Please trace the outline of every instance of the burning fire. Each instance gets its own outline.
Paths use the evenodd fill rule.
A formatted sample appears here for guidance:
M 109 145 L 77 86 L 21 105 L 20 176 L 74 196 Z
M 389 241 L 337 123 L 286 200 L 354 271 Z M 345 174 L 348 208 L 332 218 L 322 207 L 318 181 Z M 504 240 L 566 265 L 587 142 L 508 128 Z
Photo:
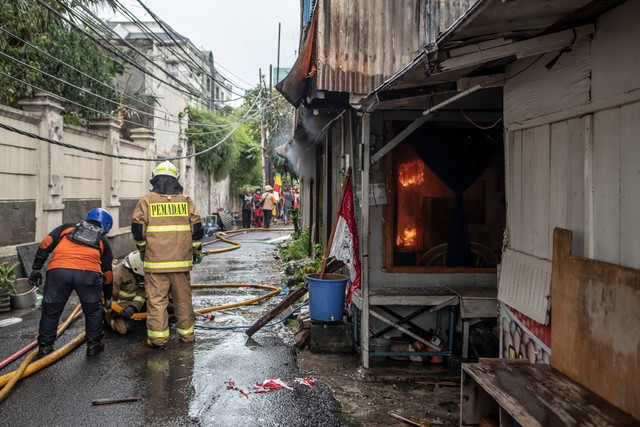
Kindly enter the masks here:
M 410 185 L 420 185 L 424 183 L 425 168 L 424 164 L 421 160 L 417 159 L 412 161 L 403 163 L 399 165 L 398 176 L 398 180 L 402 187 L 406 187 Z
M 417 227 L 405 227 L 402 233 L 398 233 L 396 240 L 396 246 L 401 247 L 414 247 L 417 243 Z

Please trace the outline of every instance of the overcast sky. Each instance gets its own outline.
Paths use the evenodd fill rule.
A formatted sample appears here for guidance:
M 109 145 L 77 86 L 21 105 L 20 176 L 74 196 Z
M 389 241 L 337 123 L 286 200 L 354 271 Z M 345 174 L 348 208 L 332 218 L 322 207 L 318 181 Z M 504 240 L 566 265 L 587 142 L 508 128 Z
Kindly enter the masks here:
M 300 0 L 142 0 L 145 5 L 176 31 L 189 39 L 200 49 L 212 51 L 214 60 L 223 74 L 235 83 L 246 89 L 255 86 L 258 82 L 258 69 L 262 68 L 268 86 L 269 78 L 268 73 L 270 63 L 275 69 L 277 62 L 278 24 L 281 23 L 280 67 L 290 67 L 296 59 L 299 40 L 300 12 Z M 120 0 L 124 5 L 141 20 L 151 20 L 136 0 Z

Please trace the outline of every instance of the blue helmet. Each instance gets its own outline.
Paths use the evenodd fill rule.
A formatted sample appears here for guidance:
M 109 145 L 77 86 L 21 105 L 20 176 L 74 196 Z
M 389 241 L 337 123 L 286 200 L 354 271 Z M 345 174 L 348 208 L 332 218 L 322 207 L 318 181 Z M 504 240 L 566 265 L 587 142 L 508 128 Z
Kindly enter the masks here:
M 87 214 L 85 220 L 90 221 L 95 221 L 100 223 L 105 233 L 108 233 L 112 227 L 113 223 L 113 219 L 109 212 L 101 208 L 92 208 Z

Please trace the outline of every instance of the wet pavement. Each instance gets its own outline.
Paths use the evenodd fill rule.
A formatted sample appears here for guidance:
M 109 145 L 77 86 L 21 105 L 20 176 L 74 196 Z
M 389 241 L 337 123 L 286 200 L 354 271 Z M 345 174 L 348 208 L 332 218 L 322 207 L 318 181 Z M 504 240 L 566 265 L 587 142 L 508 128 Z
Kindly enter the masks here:
M 153 350 L 144 345 L 145 332 L 144 323 L 140 324 L 135 334 L 126 336 L 108 333 L 105 352 L 93 358 L 86 358 L 84 345 L 45 369 L 20 381 L 0 407 L 3 425 L 24 426 L 87 424 L 102 426 L 239 426 L 244 425 L 341 426 L 337 414 L 339 406 L 328 387 L 319 382 L 310 387 L 300 384 L 292 384 L 292 389 L 282 389 L 260 394 L 254 392 L 254 385 L 268 379 L 281 379 L 288 382 L 306 375 L 297 366 L 290 332 L 283 323 L 263 329 L 249 339 L 242 329 L 226 329 L 234 325 L 250 325 L 267 310 L 279 302 L 280 296 L 252 305 L 216 312 L 214 321 L 199 316 L 196 324 L 204 327 L 225 329 L 197 329 L 196 344 L 182 344 L 171 325 L 171 341 L 165 351 Z M 280 284 L 280 276 L 274 255 L 276 241 L 289 234 L 284 232 L 251 232 L 232 238 L 242 243 L 240 250 L 207 256 L 192 272 L 192 283 L 206 284 L 217 283 Z M 0 359 L 4 359 L 36 338 L 40 311 L 36 309 L 22 309 L 0 315 L 0 321 L 10 318 L 21 318 L 22 322 L 0 328 Z M 252 288 L 222 288 L 194 290 L 194 307 L 198 308 L 247 300 L 266 291 Z M 59 347 L 83 330 L 85 322 L 79 321 L 72 325 L 55 344 Z M 93 406 L 92 401 L 97 399 L 130 397 L 138 397 L 139 401 L 110 405 Z M 14 363 L 0 372 L 4 374 L 16 368 L 19 363 Z M 65 312 L 65 317 L 76 304 L 72 299 Z M 225 247 L 223 242 L 205 247 L 209 249 Z
M 193 344 L 181 344 L 172 324 L 170 343 L 165 351 L 152 350 L 144 345 L 145 328 L 142 322 L 134 335 L 120 336 L 108 330 L 105 353 L 87 359 L 84 345 L 45 369 L 20 381 L 0 407 L 3 426 L 41 426 L 83 424 L 106 426 L 398 426 L 407 425 L 390 417 L 390 412 L 431 425 L 457 425 L 459 387 L 425 384 L 456 374 L 434 365 L 391 361 L 376 363 L 368 371 L 361 368 L 355 355 L 321 355 L 295 349 L 291 331 L 283 320 L 277 318 L 250 338 L 244 333 L 245 329 L 283 298 L 279 296 L 251 305 L 213 312 L 215 319 L 197 316 L 197 341 Z M 243 245 L 239 250 L 207 256 L 192 272 L 192 284 L 260 284 L 281 286 L 281 278 L 276 258 L 276 244 L 290 234 L 282 231 L 258 231 L 230 237 Z M 12 311 L 0 315 L 0 361 L 35 339 L 40 310 L 32 308 Z M 195 309 L 245 301 L 268 291 L 244 286 L 218 289 L 197 289 L 193 291 Z M 255 384 L 269 379 L 281 379 L 290 383 L 292 388 L 256 394 Z M 71 326 L 55 345 L 59 347 L 83 330 L 85 323 L 81 320 Z M 136 402 L 93 406 L 93 399 L 138 397 Z M 291 381 L 302 377 L 313 377 L 315 383 L 311 388 Z M 220 241 L 204 248 L 211 249 L 229 247 Z M 20 318 L 20 323 L 3 326 L 9 318 Z M 63 316 L 69 313 L 77 301 L 72 298 Z M 18 367 L 15 362 L 0 372 L 4 374 Z

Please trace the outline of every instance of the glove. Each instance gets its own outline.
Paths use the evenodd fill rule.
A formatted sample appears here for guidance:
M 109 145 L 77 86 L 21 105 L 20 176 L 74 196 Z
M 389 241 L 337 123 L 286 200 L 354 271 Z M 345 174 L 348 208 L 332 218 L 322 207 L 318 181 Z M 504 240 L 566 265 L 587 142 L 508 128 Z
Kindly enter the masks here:
M 202 262 L 204 255 L 200 252 L 193 254 L 193 265 L 196 265 Z
M 33 270 L 29 276 L 28 279 L 28 283 L 32 286 L 38 287 L 41 285 L 42 281 L 42 275 L 40 271 L 38 270 Z
M 135 307 L 133 306 L 128 306 L 120 312 L 117 316 L 113 315 L 111 316 L 114 317 L 118 317 L 124 319 L 130 319 L 132 315 L 136 313 L 137 311 Z
M 111 307 L 112 301 L 110 298 L 108 299 L 103 300 L 103 304 L 102 305 L 104 310 L 107 311 L 111 311 Z
M 139 251 L 139 254 L 141 261 L 144 261 L 145 256 L 145 252 L 143 251 Z

